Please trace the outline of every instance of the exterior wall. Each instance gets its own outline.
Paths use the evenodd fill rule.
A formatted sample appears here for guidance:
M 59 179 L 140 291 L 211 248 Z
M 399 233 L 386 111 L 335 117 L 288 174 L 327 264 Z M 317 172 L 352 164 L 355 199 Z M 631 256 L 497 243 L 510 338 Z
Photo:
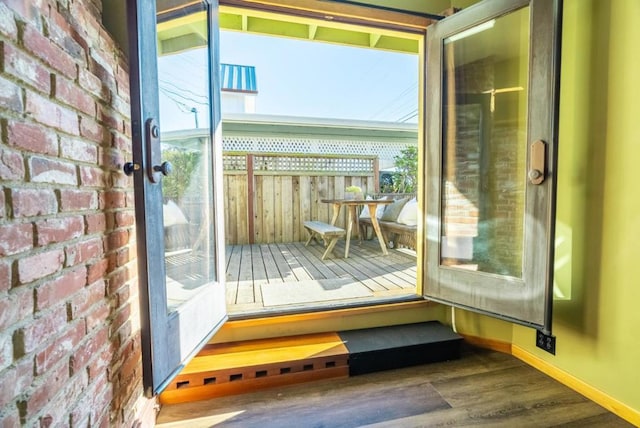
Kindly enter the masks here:
M 117 46 L 101 25 L 101 2 L 97 0 L 6 0 L 0 3 L 0 385 L 0 426 L 128 426 L 153 423 L 153 402 L 143 399 L 136 274 L 133 193 L 131 181 L 120 172 L 124 159 L 130 159 L 129 87 L 127 67 Z

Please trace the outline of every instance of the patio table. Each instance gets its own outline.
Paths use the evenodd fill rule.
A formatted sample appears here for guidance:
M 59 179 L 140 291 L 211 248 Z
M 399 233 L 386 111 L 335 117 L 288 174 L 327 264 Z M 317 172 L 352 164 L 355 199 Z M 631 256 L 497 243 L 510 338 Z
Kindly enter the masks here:
M 335 226 L 337 220 L 342 206 L 346 207 L 348 211 L 347 227 L 345 241 L 345 258 L 348 258 L 351 234 L 354 224 L 355 224 L 358 235 L 360 238 L 359 219 L 357 209 L 358 206 L 367 206 L 369 210 L 372 225 L 378 239 L 381 250 L 384 255 L 388 255 L 385 241 L 375 214 L 378 206 L 393 203 L 393 200 L 377 200 L 355 199 L 322 199 L 321 202 L 331 204 L 333 208 L 333 213 L 331 225 Z

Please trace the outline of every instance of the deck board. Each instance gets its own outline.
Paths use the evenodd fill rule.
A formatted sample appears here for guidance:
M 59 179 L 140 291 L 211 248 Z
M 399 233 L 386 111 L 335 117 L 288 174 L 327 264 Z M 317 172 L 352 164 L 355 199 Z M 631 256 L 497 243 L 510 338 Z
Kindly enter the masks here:
M 339 242 L 332 258 L 321 260 L 324 249 L 323 244 L 315 242 L 305 247 L 303 242 L 281 243 L 276 244 L 230 245 L 226 246 L 226 294 L 228 313 L 233 314 L 254 313 L 268 310 L 263 303 L 261 285 L 266 284 L 305 282 L 321 280 L 325 281 L 340 280 L 341 284 L 346 280 L 361 284 L 371 291 L 375 298 L 394 298 L 415 295 L 416 283 L 416 262 L 415 253 L 391 249 L 386 257 L 381 254 L 377 241 L 354 241 L 351 246 L 349 257 L 344 259 L 344 241 Z M 358 298 L 356 302 L 361 303 L 362 298 Z M 279 308 L 286 311 L 286 307 Z

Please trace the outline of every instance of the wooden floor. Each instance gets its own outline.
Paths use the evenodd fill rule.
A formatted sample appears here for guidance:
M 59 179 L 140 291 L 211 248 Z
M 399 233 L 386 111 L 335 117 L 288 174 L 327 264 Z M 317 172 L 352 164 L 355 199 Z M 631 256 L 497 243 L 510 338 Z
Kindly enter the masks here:
M 476 426 L 499 427 L 628 427 L 632 426 L 579 394 L 509 355 L 473 348 L 466 348 L 460 360 L 438 363 L 347 378 L 319 381 L 204 401 L 162 407 L 158 420 L 159 427 L 261 427 L 400 427 Z
M 366 241 L 352 240 L 348 259 L 344 257 L 344 241 L 340 241 L 336 246 L 333 257 L 323 261 L 321 258 L 324 250 L 323 246 L 314 241 L 306 248 L 303 242 L 276 244 L 234 245 L 226 247 L 226 295 L 228 312 L 232 315 L 242 314 L 247 315 L 293 310 L 304 310 L 311 306 L 333 307 L 366 301 L 371 302 L 382 299 L 399 299 L 415 296 L 416 284 L 416 256 L 414 251 L 405 249 L 390 249 L 387 256 L 382 254 L 376 240 Z M 370 294 L 366 297 L 357 297 L 304 302 L 287 305 L 267 305 L 263 297 L 262 286 L 266 284 L 278 284 L 290 286 L 294 284 L 307 285 L 314 282 L 327 289 L 355 287 Z

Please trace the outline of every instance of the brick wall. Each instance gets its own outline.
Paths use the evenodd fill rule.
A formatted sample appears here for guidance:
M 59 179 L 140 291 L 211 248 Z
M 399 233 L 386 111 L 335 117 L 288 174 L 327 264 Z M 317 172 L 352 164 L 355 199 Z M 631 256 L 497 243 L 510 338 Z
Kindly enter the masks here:
M 136 275 L 132 182 L 120 172 L 123 159 L 130 159 L 129 87 L 126 62 L 114 41 L 101 25 L 101 2 L 97 0 L 3 0 L 0 4 L 0 386 L 0 426 L 129 426 L 153 422 L 153 403 L 143 398 L 141 380 L 141 361 Z

